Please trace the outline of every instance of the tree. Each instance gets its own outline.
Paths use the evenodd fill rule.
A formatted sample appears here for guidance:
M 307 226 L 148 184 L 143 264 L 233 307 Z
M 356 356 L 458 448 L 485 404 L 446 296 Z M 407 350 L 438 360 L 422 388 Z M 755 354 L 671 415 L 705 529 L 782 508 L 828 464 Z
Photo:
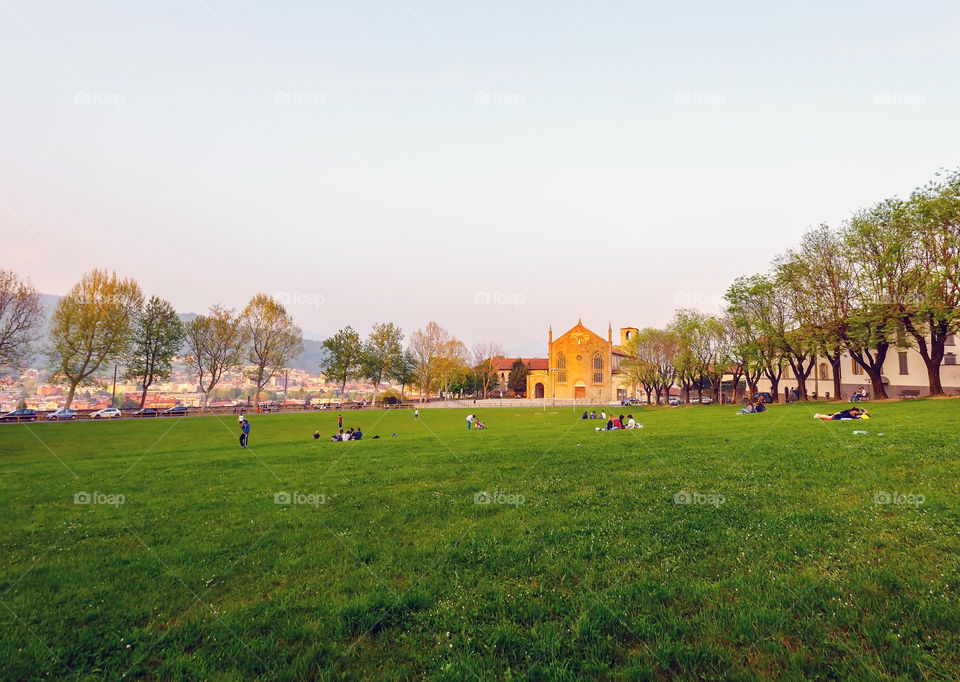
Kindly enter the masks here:
M 259 404 L 261 391 L 274 375 L 285 367 L 289 361 L 301 351 L 303 346 L 302 330 L 295 324 L 283 305 L 275 299 L 264 294 L 257 294 L 250 301 L 239 316 L 244 336 L 248 343 L 247 359 L 252 366 L 247 376 L 256 384 L 255 402 Z
M 340 400 L 344 400 L 346 383 L 362 377 L 363 362 L 364 358 L 362 342 L 359 335 L 351 326 L 347 326 L 322 342 L 325 354 L 320 366 L 321 370 L 328 378 L 333 379 L 340 384 Z
M 488 392 L 491 388 L 496 386 L 498 380 L 497 369 L 499 362 L 503 360 L 504 356 L 502 348 L 498 343 L 491 341 L 475 343 L 473 350 L 474 372 L 477 378 L 477 385 L 482 391 L 482 395 L 485 400 L 488 396 Z
M 443 352 L 451 338 L 450 334 L 435 322 L 430 321 L 423 330 L 416 330 L 411 336 L 409 349 L 416 361 L 415 382 L 420 391 L 421 397 L 428 400 L 432 389 L 437 381 L 441 367 Z
M 200 315 L 186 325 L 186 338 L 189 362 L 197 376 L 200 389 L 203 394 L 203 408 L 207 406 L 211 393 L 226 371 L 237 369 L 241 366 L 246 339 L 243 327 L 235 310 L 216 304 L 210 308 L 210 315 Z
M 907 272 L 907 298 L 900 310 L 900 322 L 911 336 L 926 366 L 930 394 L 937 395 L 943 393 L 940 369 L 945 353 L 945 344 L 949 335 L 960 331 L 960 171 L 954 171 L 943 179 L 913 193 L 905 206 L 909 236 L 910 266 Z
M 507 381 L 508 389 L 514 392 L 517 397 L 521 397 L 526 394 L 527 382 L 526 380 L 529 373 L 528 368 L 521 358 L 517 358 L 513 363 L 510 370 Z
M 136 313 L 132 331 L 131 342 L 125 358 L 125 372 L 122 378 L 134 381 L 143 388 L 138 407 L 144 408 L 149 387 L 156 381 L 168 380 L 171 372 L 173 356 L 181 352 L 186 333 L 184 326 L 170 303 L 152 295 L 143 308 Z
M 465 385 L 463 377 L 469 372 L 468 360 L 469 356 L 467 348 L 460 340 L 451 337 L 441 346 L 439 355 L 436 362 L 436 374 L 441 391 L 445 395 L 450 393 L 454 384 Z
M 856 214 L 846 223 L 843 233 L 844 244 L 850 263 L 857 294 L 856 300 L 848 320 L 845 342 L 849 353 L 870 378 L 874 397 L 880 399 L 887 398 L 882 375 L 885 359 L 891 344 L 903 345 L 906 341 L 896 328 L 903 318 L 901 313 L 909 299 L 909 258 L 906 216 L 902 202 L 895 199 L 888 199 Z
M 117 274 L 95 269 L 82 277 L 58 303 L 51 322 L 49 356 L 53 365 L 53 377 L 65 379 L 69 385 L 64 407 L 70 407 L 78 385 L 95 382 L 94 376 L 104 365 L 121 358 L 126 349 L 132 326 L 131 321 L 142 304 L 142 294 L 135 280 L 118 278 Z
M 393 381 L 401 385 L 401 402 L 405 399 L 405 390 L 406 386 L 411 385 L 416 376 L 417 360 L 411 352 L 408 350 L 402 353 L 395 364 L 390 367 L 389 378 Z
M 12 271 L 0 269 L 0 375 L 8 370 L 20 367 L 30 353 L 31 345 L 36 339 L 39 327 L 42 320 L 42 311 L 39 292 L 28 280 L 22 280 Z
M 832 368 L 834 398 L 840 400 L 842 376 L 841 358 L 846 346 L 850 317 L 854 306 L 855 286 L 850 263 L 841 237 L 824 224 L 804 235 L 799 250 L 787 252 L 781 270 L 788 279 L 791 292 L 791 302 L 798 318 L 812 334 L 813 346 L 830 361 Z
M 741 341 L 748 345 L 739 351 L 742 355 L 759 361 L 760 372 L 770 381 L 773 401 L 778 401 L 779 385 L 786 363 L 783 339 L 783 331 L 786 325 L 786 312 L 783 299 L 778 294 L 776 285 L 769 276 L 759 275 L 738 278 L 725 294 L 735 324 L 742 331 Z M 754 384 L 750 392 L 756 392 Z
M 404 336 L 402 330 L 392 323 L 375 324 L 363 348 L 363 376 L 374 385 L 374 392 L 372 404 L 376 406 L 377 392 L 384 379 L 389 377 L 394 366 L 401 361 L 403 354 L 402 341 Z

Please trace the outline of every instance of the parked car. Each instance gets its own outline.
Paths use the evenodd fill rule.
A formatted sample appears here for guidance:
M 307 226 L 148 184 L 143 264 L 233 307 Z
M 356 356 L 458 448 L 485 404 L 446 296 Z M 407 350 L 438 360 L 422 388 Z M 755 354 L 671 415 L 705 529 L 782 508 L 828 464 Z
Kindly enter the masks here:
M 108 407 L 97 411 L 91 414 L 91 419 L 109 419 L 122 417 L 122 412 L 118 408 Z
M 642 401 L 638 398 L 627 398 L 621 402 L 621 406 L 629 406 L 634 405 L 638 406 L 642 404 Z
M 682 403 L 679 397 L 670 397 L 668 400 L 668 404 L 672 406 L 678 406 Z
M 133 413 L 133 416 L 138 418 L 153 417 L 157 416 L 158 412 L 155 408 L 142 408 Z
M 14 410 L 0 416 L 0 421 L 37 421 L 37 416 L 36 411 L 32 409 L 21 409 L 17 410 Z
M 763 403 L 769 404 L 773 402 L 772 394 L 768 392 L 758 392 L 756 395 L 757 398 L 763 398 Z
M 60 421 L 61 420 L 77 420 L 77 411 L 69 408 L 60 408 L 50 414 L 45 418 L 48 420 Z
M 708 396 L 704 396 L 702 400 L 701 399 L 701 404 L 705 405 L 709 405 L 713 403 L 713 402 L 712 398 Z
M 188 413 L 188 408 L 184 406 L 175 406 L 164 410 L 163 414 L 167 416 L 184 416 Z

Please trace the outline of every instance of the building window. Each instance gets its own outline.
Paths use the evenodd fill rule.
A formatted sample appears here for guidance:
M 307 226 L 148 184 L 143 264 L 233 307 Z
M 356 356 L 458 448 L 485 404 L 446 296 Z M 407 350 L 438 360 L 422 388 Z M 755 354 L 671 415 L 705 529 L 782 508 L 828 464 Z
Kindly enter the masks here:
M 855 375 L 863 375 L 864 372 L 862 367 L 860 365 L 855 359 L 851 358 L 852 368 L 852 373 Z
M 822 380 L 829 380 L 829 371 L 827 363 L 819 363 L 819 378 Z
M 905 375 L 909 374 L 908 363 L 908 357 L 906 352 L 902 351 L 898 353 L 899 365 L 899 371 L 900 375 Z
M 957 358 L 955 353 L 950 352 L 945 354 L 943 364 L 948 365 L 957 365 Z
M 948 346 L 955 346 L 956 344 L 956 335 L 954 334 L 948 334 L 945 340 L 945 345 Z
M 600 354 L 596 353 L 593 359 L 593 383 L 603 383 L 603 360 Z
M 564 354 L 559 354 L 557 360 L 557 383 L 566 383 L 567 378 L 566 373 L 566 363 Z

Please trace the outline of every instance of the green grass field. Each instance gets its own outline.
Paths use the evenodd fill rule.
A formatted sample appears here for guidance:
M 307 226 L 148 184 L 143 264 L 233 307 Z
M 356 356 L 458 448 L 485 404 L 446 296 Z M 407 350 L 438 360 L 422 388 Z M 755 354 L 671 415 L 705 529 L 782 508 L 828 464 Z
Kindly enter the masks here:
M 466 432 L 463 410 L 422 410 L 419 424 L 409 412 L 345 413 L 345 426 L 362 425 L 367 438 L 357 443 L 330 443 L 336 414 L 252 416 L 251 449 L 240 450 L 234 417 L 0 426 L 1 549 L 0 554 L 0 679 L 444 679 L 895 678 L 958 679 L 960 669 L 960 400 L 874 404 L 871 422 L 815 423 L 811 405 L 776 406 L 766 415 L 737 416 L 730 406 L 629 410 L 646 425 L 643 430 L 598 433 L 569 408 L 479 410 L 489 430 Z M 92 504 L 74 502 L 84 492 Z

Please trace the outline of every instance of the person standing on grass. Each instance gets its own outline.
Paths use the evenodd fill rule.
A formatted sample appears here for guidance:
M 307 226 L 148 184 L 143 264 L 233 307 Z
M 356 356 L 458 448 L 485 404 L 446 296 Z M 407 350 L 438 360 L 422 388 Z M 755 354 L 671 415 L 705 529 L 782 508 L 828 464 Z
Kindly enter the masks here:
M 338 413 L 338 428 L 342 433 L 343 425 L 343 421 L 342 414 Z
M 419 409 L 415 407 L 414 414 L 415 421 L 418 420 L 419 414 Z
M 475 415 L 471 413 L 466 417 L 467 427 L 467 431 L 471 430 L 472 425 L 475 419 L 476 419 Z
M 242 448 L 247 448 L 250 429 L 250 424 L 248 419 L 244 416 L 241 422 L 241 430 L 240 443 Z

